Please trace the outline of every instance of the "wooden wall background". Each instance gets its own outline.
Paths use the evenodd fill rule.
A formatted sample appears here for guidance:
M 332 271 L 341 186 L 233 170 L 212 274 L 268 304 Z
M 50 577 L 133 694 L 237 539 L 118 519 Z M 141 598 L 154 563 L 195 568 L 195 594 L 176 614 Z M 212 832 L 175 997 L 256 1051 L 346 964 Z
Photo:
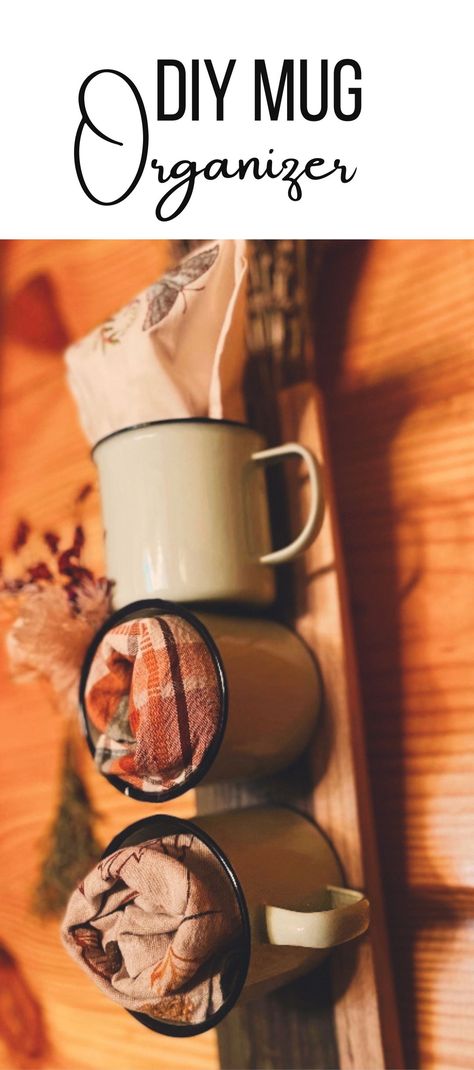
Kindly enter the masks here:
M 397 242 L 336 243 L 329 249 L 316 304 L 317 346 L 325 394 L 366 721 L 369 759 L 386 902 L 408 1066 L 466 1070 L 474 1065 L 474 1026 L 471 1014 L 474 952 L 473 904 L 474 718 L 473 624 L 474 448 L 474 242 Z
M 388 242 L 328 244 L 321 279 L 313 294 L 319 378 L 324 390 L 363 693 L 369 758 L 383 876 L 408 1067 L 467 1070 L 474 1065 L 472 888 L 473 866 L 472 626 L 474 614 L 472 570 L 474 442 L 474 242 Z M 218 1065 L 215 1035 L 209 1034 L 185 1045 L 163 1037 L 150 1046 L 147 1034 L 115 1006 L 98 1004 L 94 989 L 69 961 L 58 944 L 56 923 L 35 921 L 28 908 L 40 837 L 53 811 L 64 724 L 45 688 L 31 684 L 19 688 L 10 681 L 2 648 L 1 680 L 3 731 L 0 766 L 2 905 L 0 913 L 0 938 L 16 965 L 0 954 L 0 1068 L 39 1067 L 54 1070 L 147 1070 L 210 1070 Z M 78 338 L 160 272 L 168 258 L 167 244 L 147 242 L 2 242 L 0 267 L 3 295 L 0 364 L 0 548 L 7 551 L 17 519 L 26 514 L 36 528 L 52 527 L 68 536 L 74 523 L 74 495 L 95 474 L 65 383 L 60 353 L 68 338 Z M 104 842 L 145 809 L 91 777 L 89 781 Z M 90 560 L 100 559 L 100 532 L 96 494 L 84 506 Z M 183 816 L 193 812 L 193 799 L 187 797 L 172 808 Z M 18 985 L 30 994 L 19 1015 Z

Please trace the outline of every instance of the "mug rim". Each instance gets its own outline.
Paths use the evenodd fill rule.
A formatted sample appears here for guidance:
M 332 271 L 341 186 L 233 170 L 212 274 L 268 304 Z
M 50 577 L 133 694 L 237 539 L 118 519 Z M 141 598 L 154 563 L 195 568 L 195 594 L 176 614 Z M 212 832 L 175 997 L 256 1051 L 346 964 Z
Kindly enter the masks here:
M 248 973 L 251 956 L 251 930 L 249 914 L 245 897 L 241 884 L 230 861 L 217 843 L 211 836 L 192 821 L 168 814 L 157 813 L 137 820 L 115 835 L 101 854 L 101 861 L 125 845 L 124 841 L 136 831 L 151 825 L 162 822 L 170 826 L 172 835 L 179 825 L 179 830 L 194 835 L 204 843 L 222 866 L 237 897 L 242 927 L 242 939 L 243 949 L 242 962 L 237 982 L 232 993 L 216 1012 L 203 1022 L 192 1025 L 184 1023 L 180 1025 L 163 1019 L 156 1019 L 143 1013 L 124 1008 L 128 1013 L 149 1029 L 160 1034 L 175 1037 L 189 1037 L 199 1035 L 217 1026 L 234 1007 L 243 989 Z
M 221 419 L 212 417 L 202 416 L 184 417 L 168 418 L 161 420 L 152 420 L 135 423 L 108 433 L 100 438 L 92 448 L 90 452 L 93 459 L 96 450 L 107 441 L 120 435 L 150 427 L 168 425 L 182 423 L 191 424 L 207 424 L 232 427 L 239 429 L 250 431 L 262 437 L 259 432 L 248 423 L 244 421 L 238 421 L 225 418 Z
M 161 599 L 141 599 L 128 604 L 112 613 L 104 622 L 94 636 L 87 649 L 81 669 L 79 685 L 79 709 L 82 729 L 91 755 L 94 761 L 96 748 L 91 733 L 87 708 L 86 691 L 87 681 L 93 659 L 102 640 L 113 627 L 127 619 L 133 619 L 138 610 L 153 610 L 160 615 L 168 614 L 178 616 L 186 620 L 199 634 L 206 644 L 212 659 L 218 682 L 220 701 L 220 715 L 217 730 L 197 769 L 179 784 L 166 790 L 149 792 L 136 787 L 117 775 L 103 773 L 97 768 L 97 772 L 115 788 L 123 794 L 136 800 L 151 803 L 163 803 L 179 797 L 197 786 L 211 767 L 220 749 L 226 729 L 228 717 L 228 685 L 223 663 L 218 647 L 208 629 L 191 611 L 177 603 Z

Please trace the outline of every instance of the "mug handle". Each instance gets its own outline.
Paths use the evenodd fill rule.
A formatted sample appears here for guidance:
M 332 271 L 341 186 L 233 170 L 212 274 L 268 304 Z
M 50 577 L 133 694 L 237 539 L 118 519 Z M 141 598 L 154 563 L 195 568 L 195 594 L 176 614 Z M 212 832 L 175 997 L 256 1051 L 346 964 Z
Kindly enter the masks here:
M 320 890 L 321 901 L 317 910 L 303 912 L 271 906 L 265 906 L 265 917 L 268 938 L 271 944 L 323 949 L 330 948 L 349 941 L 361 935 L 367 930 L 369 923 L 370 908 L 368 899 L 361 892 L 328 885 Z
M 251 458 L 253 462 L 263 465 L 277 463 L 285 457 L 297 455 L 302 458 L 305 462 L 309 477 L 311 498 L 308 518 L 300 534 L 288 545 L 260 556 L 259 560 L 261 564 L 276 565 L 290 560 L 305 549 L 311 543 L 318 533 L 322 524 L 324 513 L 324 501 L 322 483 L 321 468 L 311 452 L 305 447 L 294 441 L 283 445 L 267 449 L 254 453 Z

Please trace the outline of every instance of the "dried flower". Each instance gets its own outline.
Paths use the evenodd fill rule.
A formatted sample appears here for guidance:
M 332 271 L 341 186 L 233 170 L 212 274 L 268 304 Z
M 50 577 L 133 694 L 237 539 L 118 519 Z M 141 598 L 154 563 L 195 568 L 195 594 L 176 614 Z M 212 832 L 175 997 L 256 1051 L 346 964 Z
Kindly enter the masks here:
M 28 577 L 31 581 L 36 582 L 40 580 L 44 580 L 49 581 L 53 579 L 53 575 L 45 562 L 41 561 L 28 568 Z
M 53 532 L 48 531 L 43 534 L 43 538 L 50 551 L 53 555 L 57 554 L 60 541 L 59 536 Z
M 68 712 L 76 709 L 78 684 L 82 664 L 89 642 L 111 611 L 111 584 L 106 578 L 96 578 L 91 570 L 79 562 L 85 542 L 85 534 L 81 524 L 76 524 L 72 545 L 59 553 L 59 537 L 52 531 L 45 532 L 42 538 L 50 553 L 50 561 L 41 560 L 26 566 L 23 575 L 9 578 L 0 573 L 0 607 L 11 621 L 5 640 L 13 671 L 19 680 L 47 677 Z M 31 526 L 23 519 L 17 528 L 13 544 L 17 555 L 31 533 Z
M 60 552 L 60 537 L 49 529 L 42 534 L 43 555 L 47 547 L 50 556 L 32 563 L 30 546 L 25 556 L 20 553 L 32 533 L 28 520 L 18 522 L 11 549 L 18 559 L 15 572 L 23 566 L 23 575 L 6 576 L 0 561 L 0 609 L 9 622 L 6 641 L 12 669 L 18 680 L 47 678 L 60 701 L 64 713 L 76 715 L 80 672 L 86 651 L 94 635 L 110 613 L 112 584 L 104 577 L 97 578 L 80 560 L 85 542 L 84 530 L 80 523 L 76 525 L 71 546 Z M 101 852 L 93 831 L 94 815 L 77 759 L 70 730 L 66 741 L 58 807 L 45 840 L 38 884 L 35 891 L 33 909 L 42 916 L 61 912 L 77 880 L 83 877 Z M 85 484 L 75 502 L 84 501 L 92 487 Z
M 85 483 L 82 487 L 77 495 L 75 500 L 76 504 L 83 502 L 90 494 L 93 490 L 93 485 L 90 483 Z
M 79 523 L 75 529 L 72 549 L 77 557 L 79 558 L 85 539 L 84 532 L 82 527 Z
M 110 612 L 110 589 L 102 583 L 86 579 L 80 589 L 75 589 L 75 608 L 72 609 L 68 590 L 51 583 L 43 587 L 27 583 L 16 595 L 16 617 L 7 635 L 7 648 L 13 671 L 19 680 L 29 680 L 39 677 L 47 677 L 68 711 L 74 711 L 77 706 L 78 681 L 82 664 L 87 648 L 96 632 Z
M 72 740 L 68 738 L 65 743 L 58 804 L 55 815 L 43 842 L 43 857 L 41 863 L 39 880 L 34 892 L 32 907 L 39 916 L 53 916 L 62 913 L 72 890 L 98 860 L 102 851 L 94 833 L 93 823 L 96 816 L 80 771 Z
M 21 548 L 25 545 L 29 537 L 31 530 L 29 523 L 26 520 L 22 519 L 18 522 L 12 542 L 12 551 L 17 554 Z

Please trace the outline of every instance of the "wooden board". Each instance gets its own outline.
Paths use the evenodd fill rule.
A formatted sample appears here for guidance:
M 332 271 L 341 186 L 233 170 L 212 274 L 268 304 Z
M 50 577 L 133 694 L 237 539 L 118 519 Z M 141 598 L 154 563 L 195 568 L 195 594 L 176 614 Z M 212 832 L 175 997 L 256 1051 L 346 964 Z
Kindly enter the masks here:
M 282 578 L 277 610 L 280 617 L 293 623 L 315 653 L 321 669 L 324 691 L 324 705 L 319 728 L 311 754 L 304 757 L 296 768 L 264 783 L 217 786 L 196 790 L 199 812 L 281 798 L 310 812 L 330 836 L 340 856 L 347 880 L 352 886 L 368 889 L 372 904 L 371 931 L 356 945 L 338 949 L 325 969 L 253 1005 L 236 1008 L 218 1030 L 222 1070 L 245 1070 L 257 1067 L 297 1069 L 339 1067 L 343 1070 L 376 1070 L 403 1065 L 386 933 L 366 766 L 365 749 L 346 593 L 321 399 L 313 385 L 304 382 L 281 391 L 274 402 L 273 428 L 267 422 L 272 420 L 272 398 L 266 398 L 264 423 L 268 439 L 296 440 L 308 445 L 323 462 L 327 507 L 322 533 L 307 553 Z M 307 506 L 305 482 L 292 470 L 284 503 L 280 497 L 280 538 L 287 525 L 284 518 L 291 517 L 292 534 L 300 530 Z
M 325 694 L 323 733 L 310 758 L 313 786 L 312 811 L 335 845 L 342 861 L 348 883 L 367 890 L 371 903 L 371 929 L 359 946 L 340 948 L 332 959 L 334 1011 L 340 1069 L 363 1067 L 403 1067 L 403 1061 L 389 955 L 367 770 L 364 734 L 342 555 L 339 537 L 330 458 L 327 443 L 322 402 L 316 391 L 304 386 L 289 389 L 281 399 L 283 437 L 308 443 L 324 463 L 327 500 L 326 520 L 320 537 L 295 567 L 295 624 L 316 654 L 321 668 Z M 293 511 L 295 520 L 304 509 L 304 498 L 302 505 Z

